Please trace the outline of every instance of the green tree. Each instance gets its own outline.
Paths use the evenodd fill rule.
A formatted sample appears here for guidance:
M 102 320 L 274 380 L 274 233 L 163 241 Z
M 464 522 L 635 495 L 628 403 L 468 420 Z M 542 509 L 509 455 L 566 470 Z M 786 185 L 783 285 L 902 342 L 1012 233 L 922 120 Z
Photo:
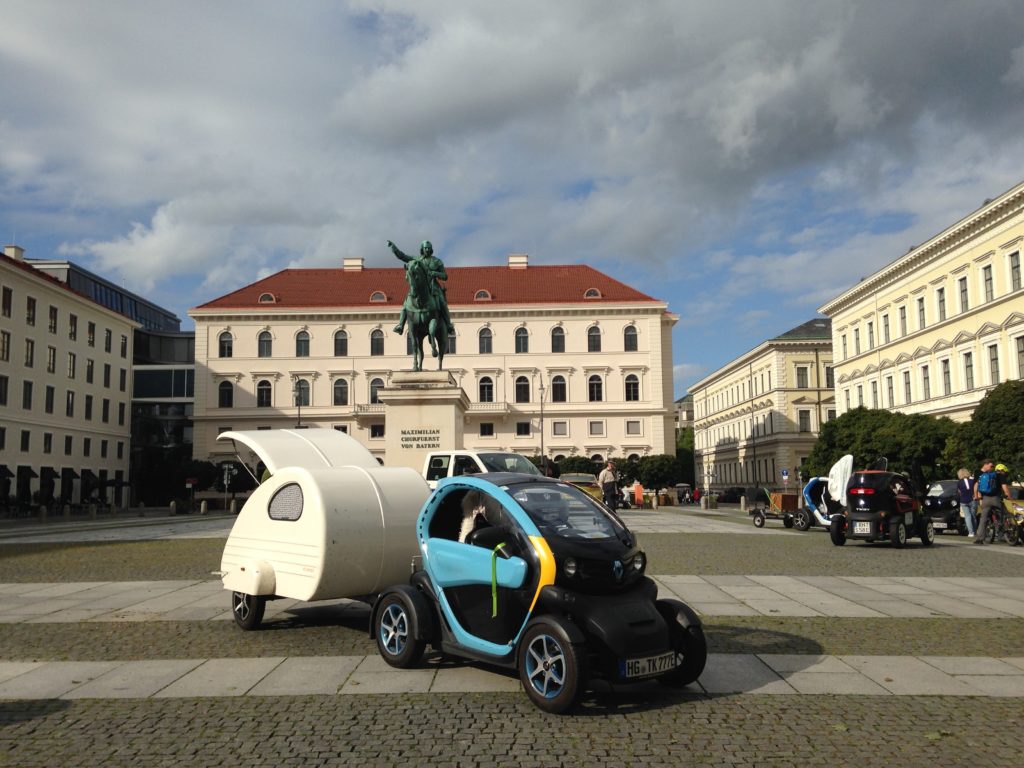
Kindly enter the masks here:
M 690 427 L 678 431 L 677 435 L 676 450 L 676 455 L 681 471 L 679 482 L 683 482 L 688 483 L 692 486 L 695 480 L 694 473 L 694 429 Z
M 559 466 L 561 473 L 578 473 L 597 474 L 601 468 L 587 457 L 581 456 L 570 456 L 559 462 Z
M 658 489 L 674 486 L 681 476 L 681 469 L 680 464 L 676 457 L 664 454 L 641 457 L 639 461 L 639 481 L 645 488 Z
M 951 458 L 970 469 L 976 469 L 983 458 L 991 458 L 1008 466 L 1012 477 L 1019 477 L 1024 469 L 1024 381 L 1017 380 L 1003 383 L 994 388 L 979 402 L 970 422 L 961 425 L 961 430 L 952 441 L 949 452 Z

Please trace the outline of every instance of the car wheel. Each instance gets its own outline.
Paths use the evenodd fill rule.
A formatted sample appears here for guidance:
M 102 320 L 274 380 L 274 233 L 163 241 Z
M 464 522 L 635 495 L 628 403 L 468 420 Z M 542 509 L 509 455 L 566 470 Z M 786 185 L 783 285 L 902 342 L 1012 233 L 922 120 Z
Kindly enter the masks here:
M 805 509 L 800 509 L 795 514 L 793 522 L 796 529 L 800 531 L 807 531 L 811 525 L 811 517 L 809 512 Z
M 425 647 L 425 641 L 417 639 L 413 634 L 413 622 L 412 617 L 414 609 L 409 601 L 401 593 L 390 593 L 382 599 L 375 613 L 374 624 L 374 634 L 379 652 L 385 662 L 394 667 L 407 668 L 416 664 L 422 657 Z
M 845 525 L 845 518 L 841 516 L 837 516 L 832 519 L 829 529 L 831 541 L 836 546 L 841 546 L 845 544 L 847 539 Z
M 919 536 L 923 545 L 926 546 L 931 546 L 935 540 L 935 531 L 933 521 L 930 519 L 924 519 L 919 525 Z
M 234 591 L 231 596 L 232 614 L 237 625 L 244 630 L 254 630 L 259 628 L 264 615 L 266 603 L 266 597 L 246 594 L 242 592 Z
M 901 547 L 905 546 L 907 538 L 907 533 L 905 524 L 902 520 L 890 525 L 890 541 L 894 547 Z
M 549 617 L 527 626 L 520 644 L 518 669 L 521 682 L 527 695 L 536 706 L 545 712 L 557 714 L 565 712 L 576 703 L 584 687 L 584 676 L 582 666 L 585 656 L 570 640 L 568 634 L 558 621 Z
M 672 638 L 673 646 L 678 656 L 683 656 L 678 661 L 679 665 L 671 672 L 658 678 L 659 682 L 668 687 L 677 688 L 686 686 L 697 680 L 705 667 L 707 659 L 707 642 L 701 626 L 696 626 L 685 628 L 675 624 L 672 629 Z
M 783 519 L 783 523 L 785 528 L 790 529 L 794 527 L 794 517 L 791 515 L 786 515 Z
M 762 528 L 764 527 L 766 518 L 762 512 L 759 511 L 754 513 L 753 518 L 753 523 L 755 527 Z

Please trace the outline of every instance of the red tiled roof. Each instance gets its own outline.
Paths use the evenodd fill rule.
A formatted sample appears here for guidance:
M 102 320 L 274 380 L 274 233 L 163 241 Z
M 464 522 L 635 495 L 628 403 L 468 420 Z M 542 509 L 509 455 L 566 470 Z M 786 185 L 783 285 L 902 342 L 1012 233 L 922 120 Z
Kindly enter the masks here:
M 564 304 L 652 302 L 656 300 L 586 265 L 538 265 L 520 269 L 505 267 L 447 267 L 447 299 L 450 306 L 478 306 L 484 304 Z M 340 268 L 300 269 L 284 270 L 195 308 L 200 310 L 217 309 L 254 309 L 260 307 L 259 296 L 270 293 L 276 298 L 273 306 L 281 308 L 401 306 L 407 291 L 404 268 L 366 268 L 360 271 L 346 271 Z M 473 300 L 479 290 L 489 291 L 490 302 Z M 385 295 L 386 301 L 371 302 L 370 297 L 377 290 Z M 584 298 L 584 294 L 593 287 L 601 293 L 599 298 Z

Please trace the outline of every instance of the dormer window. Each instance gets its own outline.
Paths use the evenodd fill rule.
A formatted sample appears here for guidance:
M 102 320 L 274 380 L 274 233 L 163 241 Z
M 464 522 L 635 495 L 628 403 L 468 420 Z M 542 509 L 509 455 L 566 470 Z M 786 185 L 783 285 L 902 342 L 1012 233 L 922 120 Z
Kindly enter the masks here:
M 276 298 L 273 294 L 269 293 L 264 293 L 259 296 L 258 303 L 276 303 Z
M 602 297 L 600 290 L 596 288 L 590 288 L 585 292 L 584 297 L 586 299 L 598 299 Z
M 479 289 L 474 295 L 474 301 L 490 301 L 492 297 L 490 293 L 485 289 Z
M 385 302 L 387 299 L 385 293 L 381 291 L 374 291 L 370 297 L 370 302 Z

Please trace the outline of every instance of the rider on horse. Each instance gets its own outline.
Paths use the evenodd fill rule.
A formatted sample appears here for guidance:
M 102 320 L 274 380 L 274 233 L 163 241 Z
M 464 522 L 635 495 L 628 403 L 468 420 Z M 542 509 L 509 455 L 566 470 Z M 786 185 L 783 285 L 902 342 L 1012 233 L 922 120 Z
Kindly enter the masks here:
M 420 255 L 411 257 L 405 254 L 392 242 L 388 240 L 388 245 L 396 257 L 406 263 L 406 278 L 410 286 L 410 294 L 413 289 L 412 277 L 410 273 L 411 262 L 418 262 L 426 271 L 430 288 L 430 296 L 422 298 L 431 304 L 436 311 L 438 319 L 444 323 L 449 335 L 454 334 L 454 328 L 452 324 L 446 300 L 445 289 L 436 281 L 448 279 L 443 262 L 433 254 L 432 244 L 428 241 L 422 241 L 420 248 Z M 408 295 L 401 310 L 398 324 L 393 329 L 397 334 L 402 334 L 405 328 L 409 299 Z

